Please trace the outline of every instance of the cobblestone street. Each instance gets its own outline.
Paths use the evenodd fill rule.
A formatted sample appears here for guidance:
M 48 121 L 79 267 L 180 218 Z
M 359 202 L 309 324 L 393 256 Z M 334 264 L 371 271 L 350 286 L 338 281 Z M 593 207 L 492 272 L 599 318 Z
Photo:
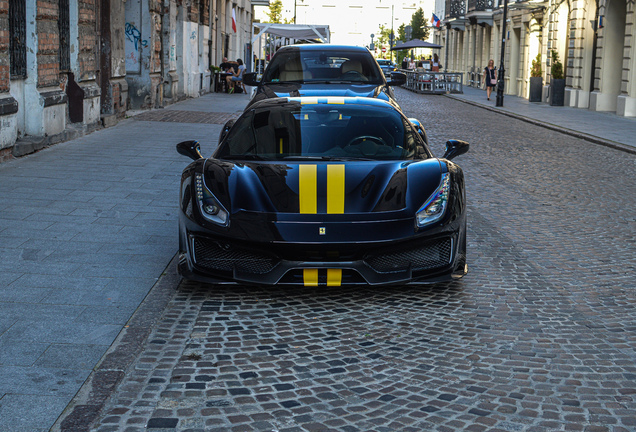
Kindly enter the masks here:
M 354 289 L 336 288 L 275 288 L 219 287 L 183 281 L 93 429 L 99 431 L 275 431 L 279 432 L 370 431 L 541 431 L 636 432 L 636 160 L 633 155 L 552 131 L 445 97 L 419 95 L 396 88 L 397 99 L 408 116 L 422 120 L 435 154 L 441 156 L 447 138 L 470 141 L 471 151 L 455 160 L 465 170 L 468 202 L 468 275 L 459 282 L 422 286 Z M 146 114 L 145 121 L 159 120 L 158 114 Z M 178 120 L 178 110 L 169 114 Z

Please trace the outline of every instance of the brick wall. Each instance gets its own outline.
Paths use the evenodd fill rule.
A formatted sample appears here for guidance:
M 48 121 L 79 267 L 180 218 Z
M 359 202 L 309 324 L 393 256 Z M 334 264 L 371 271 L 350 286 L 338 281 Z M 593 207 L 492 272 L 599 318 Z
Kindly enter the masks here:
M 8 10 L 8 0 L 0 0 L 0 93 L 9 91 L 10 68 L 9 61 L 9 33 Z
M 90 80 L 95 78 L 98 67 L 97 62 L 97 49 L 96 20 L 96 0 L 79 0 L 78 30 L 79 36 L 79 51 L 78 56 L 79 64 L 80 80 Z
M 38 87 L 54 86 L 60 84 L 59 71 L 59 60 L 58 56 L 59 46 L 58 13 L 58 4 L 56 0 L 38 0 L 37 4 L 36 25 L 38 37 L 38 50 L 37 54 L 38 74 Z
M 192 22 L 202 23 L 204 25 L 209 25 L 209 14 L 210 0 L 190 0 L 189 4 L 187 4 L 188 20 Z

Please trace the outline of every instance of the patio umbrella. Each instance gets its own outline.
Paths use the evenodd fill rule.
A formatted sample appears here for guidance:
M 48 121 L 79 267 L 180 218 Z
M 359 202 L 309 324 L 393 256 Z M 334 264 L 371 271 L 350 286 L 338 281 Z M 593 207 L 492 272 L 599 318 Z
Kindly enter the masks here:
M 402 50 L 416 48 L 424 48 L 439 49 L 443 46 L 416 39 L 410 41 L 397 45 L 391 48 L 391 50 Z

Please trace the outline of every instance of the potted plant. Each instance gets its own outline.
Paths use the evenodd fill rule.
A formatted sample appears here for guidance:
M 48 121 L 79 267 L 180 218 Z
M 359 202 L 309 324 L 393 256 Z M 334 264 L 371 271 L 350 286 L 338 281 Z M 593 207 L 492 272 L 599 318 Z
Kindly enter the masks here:
M 565 84 L 563 66 L 559 59 L 558 54 L 554 49 L 551 52 L 552 61 L 551 68 L 550 97 L 550 105 L 555 106 L 564 106 Z
M 542 92 L 543 84 L 541 62 L 541 55 L 542 54 L 538 53 L 536 59 L 532 60 L 532 66 L 530 80 L 530 85 L 529 102 L 541 102 L 542 98 Z

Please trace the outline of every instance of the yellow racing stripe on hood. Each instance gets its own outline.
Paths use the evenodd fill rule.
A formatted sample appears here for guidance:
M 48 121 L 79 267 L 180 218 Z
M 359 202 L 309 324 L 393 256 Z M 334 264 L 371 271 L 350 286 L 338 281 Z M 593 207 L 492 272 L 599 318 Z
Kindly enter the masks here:
M 345 165 L 329 165 L 327 168 L 327 213 L 336 214 L 340 214 L 344 213 L 345 197 Z
M 299 205 L 301 214 L 317 214 L 317 165 L 299 165 Z

